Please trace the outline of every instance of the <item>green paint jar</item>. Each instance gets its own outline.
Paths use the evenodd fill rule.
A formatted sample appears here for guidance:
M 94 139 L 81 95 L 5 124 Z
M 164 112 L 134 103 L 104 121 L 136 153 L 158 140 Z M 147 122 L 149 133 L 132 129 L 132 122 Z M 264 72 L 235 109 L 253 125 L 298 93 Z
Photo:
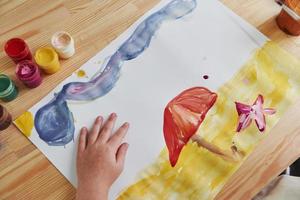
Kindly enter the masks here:
M 3 74 L 0 74 L 0 99 L 3 101 L 8 102 L 14 100 L 18 95 L 18 90 L 13 81 L 7 76 Z

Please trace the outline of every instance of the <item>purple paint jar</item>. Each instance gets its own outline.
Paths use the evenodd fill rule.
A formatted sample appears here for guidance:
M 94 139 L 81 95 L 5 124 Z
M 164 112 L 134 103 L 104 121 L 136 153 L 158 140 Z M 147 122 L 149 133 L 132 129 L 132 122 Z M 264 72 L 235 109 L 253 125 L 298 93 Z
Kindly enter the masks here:
M 29 60 L 23 60 L 18 63 L 16 67 L 16 75 L 20 81 L 22 81 L 27 87 L 32 88 L 38 87 L 42 82 L 42 79 L 40 71 L 37 65 L 33 62 Z

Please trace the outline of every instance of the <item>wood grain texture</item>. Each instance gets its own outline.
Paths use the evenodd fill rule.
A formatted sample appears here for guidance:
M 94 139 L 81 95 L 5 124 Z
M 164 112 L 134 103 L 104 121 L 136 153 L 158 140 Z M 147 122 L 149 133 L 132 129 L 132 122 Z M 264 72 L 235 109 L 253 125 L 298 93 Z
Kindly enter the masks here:
M 67 77 L 124 31 L 142 15 L 160 0 L 50 0 L 46 1 L 40 0 L 1 0 L 0 5 L 0 72 L 10 75 L 16 82 L 20 90 L 20 96 L 12 102 L 3 104 L 12 114 L 14 119 L 32 106 L 42 98 L 58 84 Z M 74 199 L 75 190 L 72 186 L 56 169 L 13 125 L 12 126 L 0 134 L 0 199 Z M 248 199 L 300 155 L 296 145 L 300 143 L 299 130 L 300 101 L 290 112 L 291 115 L 286 115 L 272 132 L 267 139 L 262 142 L 261 147 L 250 156 L 243 166 L 232 178 L 217 198 L 222 199 Z M 39 47 L 49 45 L 51 35 L 58 30 L 65 30 L 71 33 L 76 42 L 76 55 L 70 59 L 62 61 L 62 69 L 56 74 L 49 76 L 45 76 L 42 86 L 33 90 L 26 89 L 14 76 L 14 63 L 5 55 L 3 48 L 5 41 L 12 37 L 22 37 L 28 42 L 33 53 Z M 265 34 L 300 59 L 300 38 L 289 37 L 278 29 L 274 20 L 280 9 L 272 0 L 242 0 L 222 0 L 225 4 Z

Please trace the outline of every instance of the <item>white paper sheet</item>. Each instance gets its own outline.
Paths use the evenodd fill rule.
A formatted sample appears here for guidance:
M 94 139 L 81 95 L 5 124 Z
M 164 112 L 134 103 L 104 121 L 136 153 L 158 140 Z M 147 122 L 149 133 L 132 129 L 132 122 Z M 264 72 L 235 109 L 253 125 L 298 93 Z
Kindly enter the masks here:
M 121 176 L 113 186 L 110 195 L 111 199 L 115 198 L 125 188 L 136 181 L 136 176 L 142 169 L 151 164 L 165 146 L 163 134 L 163 111 L 168 102 L 185 89 L 197 86 L 204 86 L 215 92 L 224 82 L 227 82 L 249 57 L 253 51 L 268 39 L 219 2 L 215 0 L 198 0 L 198 6 L 192 13 L 181 19 L 165 22 L 155 35 L 149 47 L 137 58 L 123 64 L 121 76 L 116 85 L 107 95 L 91 102 L 74 102 L 68 101 L 68 105 L 75 118 L 75 141 L 63 146 L 50 146 L 40 139 L 35 129 L 29 138 L 71 183 L 76 187 L 76 176 L 75 161 L 77 140 L 79 131 L 82 126 L 91 126 L 96 116 L 100 114 L 106 117 L 112 112 L 119 113 L 118 125 L 125 121 L 130 122 L 131 126 L 126 140 L 130 145 L 127 156 L 124 171 Z M 162 2 L 146 14 L 119 37 L 81 67 L 87 74 L 90 79 L 101 67 L 106 58 L 113 54 L 116 50 L 133 32 L 138 25 L 151 14 L 160 9 L 170 1 L 166 0 Z M 84 78 L 78 78 L 75 74 L 65 80 L 30 110 L 34 115 L 39 108 L 47 103 L 53 98 L 53 94 L 61 89 L 64 84 L 75 81 L 89 81 Z M 203 80 L 202 75 L 210 75 L 208 80 Z

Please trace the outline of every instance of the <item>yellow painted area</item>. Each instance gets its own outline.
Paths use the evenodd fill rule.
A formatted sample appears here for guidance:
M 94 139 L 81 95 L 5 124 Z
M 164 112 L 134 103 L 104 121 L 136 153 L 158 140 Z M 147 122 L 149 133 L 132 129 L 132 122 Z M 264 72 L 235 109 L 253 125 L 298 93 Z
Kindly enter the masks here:
M 281 116 L 300 94 L 300 62 L 285 51 L 280 48 L 274 43 L 268 41 L 261 49 L 257 50 L 249 60 L 233 77 L 217 91 L 218 99 L 215 105 L 209 112 L 197 133 L 206 139 L 224 149 L 229 149 L 233 142 L 237 145 L 238 149 L 244 151 L 246 156 L 250 154 L 260 140 L 267 135 L 269 130 L 276 124 Z M 196 144 L 190 143 L 183 149 L 176 167 L 172 168 L 169 163 L 167 149 L 163 149 L 161 153 L 153 164 L 144 170 L 138 175 L 136 183 L 130 186 L 122 192 L 118 199 L 129 199 L 134 200 L 147 199 L 191 199 L 208 200 L 213 199 L 222 188 L 231 175 L 235 172 L 242 162 L 238 163 L 232 163 L 225 161 L 204 149 L 198 147 Z M 237 134 L 235 131 L 237 123 L 237 114 L 234 102 L 237 101 L 252 104 L 258 95 L 262 94 L 265 99 L 264 107 L 271 107 L 277 110 L 276 114 L 271 116 L 266 116 L 267 126 L 265 133 L 260 133 L 253 122 L 249 128 L 242 132 Z
M 49 47 L 41 47 L 43 48 L 39 48 L 35 53 L 35 60 L 36 62 L 46 73 L 51 74 L 55 73 L 56 72 L 60 69 L 60 65 L 58 57 L 58 55 L 53 48 Z
M 14 123 L 17 127 L 25 136 L 29 137 L 33 128 L 34 124 L 33 116 L 31 112 L 28 111 L 24 113 L 15 120 Z
M 78 72 L 76 73 L 79 78 L 82 78 L 87 77 L 86 72 L 83 70 L 78 70 L 80 71 L 76 71 Z

